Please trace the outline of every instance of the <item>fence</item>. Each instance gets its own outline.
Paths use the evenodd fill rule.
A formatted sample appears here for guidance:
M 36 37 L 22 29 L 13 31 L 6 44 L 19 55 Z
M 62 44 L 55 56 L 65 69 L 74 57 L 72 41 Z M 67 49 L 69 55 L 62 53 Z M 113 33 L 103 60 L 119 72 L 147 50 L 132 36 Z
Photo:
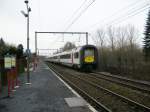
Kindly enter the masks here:
M 7 85 L 8 81 L 7 83 L 7 75 L 6 71 L 4 67 L 4 58 L 0 58 L 0 92 L 1 92 L 3 87 Z M 23 58 L 19 58 L 21 59 L 17 59 L 16 62 L 17 75 L 19 75 L 24 72 L 24 68 L 26 65 L 26 60 Z

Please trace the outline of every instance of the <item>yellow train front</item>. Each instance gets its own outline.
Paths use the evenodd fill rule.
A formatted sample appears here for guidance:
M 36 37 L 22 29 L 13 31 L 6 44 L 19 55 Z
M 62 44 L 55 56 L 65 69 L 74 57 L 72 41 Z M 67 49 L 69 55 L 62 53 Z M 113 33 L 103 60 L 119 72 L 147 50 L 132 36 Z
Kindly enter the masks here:
M 84 45 L 86 46 L 82 46 L 82 47 L 79 52 L 80 52 L 80 69 L 84 71 L 91 71 L 97 68 L 98 62 L 98 52 L 96 47 L 92 45 Z

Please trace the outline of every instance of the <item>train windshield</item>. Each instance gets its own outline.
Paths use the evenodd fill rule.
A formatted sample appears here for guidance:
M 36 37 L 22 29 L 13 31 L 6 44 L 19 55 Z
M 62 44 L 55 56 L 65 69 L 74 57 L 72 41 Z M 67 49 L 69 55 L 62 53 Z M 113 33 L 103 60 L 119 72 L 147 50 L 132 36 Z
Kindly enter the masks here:
M 84 57 L 90 56 L 94 56 L 94 50 L 92 49 L 86 49 L 84 53 Z

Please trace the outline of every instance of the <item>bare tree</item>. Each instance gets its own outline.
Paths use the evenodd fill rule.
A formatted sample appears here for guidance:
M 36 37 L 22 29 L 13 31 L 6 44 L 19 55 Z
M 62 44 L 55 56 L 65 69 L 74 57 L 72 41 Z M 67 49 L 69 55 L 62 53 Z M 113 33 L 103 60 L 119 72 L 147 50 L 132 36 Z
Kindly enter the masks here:
M 121 73 L 122 72 L 127 68 L 127 56 L 126 51 L 127 41 L 126 36 L 127 32 L 126 27 L 119 27 L 116 29 L 117 35 L 116 33 L 117 39 L 117 53 L 118 67 Z
M 101 46 L 99 47 L 104 47 L 105 43 L 105 36 L 106 38 L 105 31 L 103 29 L 99 29 L 98 31 L 97 29 L 97 45 Z
M 138 38 L 138 33 L 137 29 L 134 26 L 130 25 L 126 25 L 128 26 L 120 27 L 108 27 L 107 30 L 100 29 L 96 31 L 95 42 L 99 49 L 99 59 L 100 70 L 103 70 L 109 72 L 124 74 L 127 76 L 139 79 L 150 79 L 149 76 L 150 70 L 149 68 L 150 64 L 146 63 L 145 62 L 143 59 L 142 49 L 138 46 L 137 42 L 136 42 Z M 144 76 L 142 77 L 141 78 L 141 73 Z M 106 41 L 106 37 L 107 39 L 109 41 Z
M 128 60 L 129 64 L 128 67 L 132 69 L 133 72 L 135 70 L 135 66 L 138 61 L 138 58 L 140 58 L 138 51 L 139 53 L 139 49 L 136 48 L 138 48 L 136 44 L 136 41 L 138 37 L 138 32 L 134 26 L 130 25 L 128 25 L 127 28 L 127 33 L 128 47 L 127 52 L 128 50 Z
M 96 34 L 93 34 L 89 33 L 89 35 L 92 39 L 95 45 L 98 46 L 100 46 L 97 44 L 99 44 Z
M 110 68 L 112 69 L 116 67 L 117 60 L 115 56 L 115 49 L 116 45 L 115 47 L 116 39 L 116 35 L 115 28 L 111 26 L 110 25 L 107 29 L 108 44 L 108 46 L 110 46 L 109 50 L 108 51 L 109 55 L 108 62 L 109 69 Z
M 106 42 L 106 35 L 104 29 L 98 29 L 96 33 L 96 41 L 97 45 L 99 48 L 99 63 L 100 67 L 99 65 L 100 69 L 104 70 L 102 69 L 107 68 L 107 59 L 108 61 L 107 57 L 106 46 L 105 48 Z
M 127 40 L 128 38 L 130 48 L 132 48 L 133 50 L 133 48 L 136 43 L 136 41 L 138 37 L 138 33 L 134 26 L 130 25 L 128 25 L 127 28 Z
M 119 48 L 124 49 L 124 45 L 125 46 L 127 42 L 126 41 L 126 37 L 127 31 L 125 27 L 118 27 L 116 31 L 117 32 L 116 37 L 117 35 L 117 44 Z
M 115 47 L 115 39 L 116 35 L 115 32 L 115 28 L 111 26 L 109 26 L 108 29 L 107 33 L 111 47 L 111 50 L 114 51 Z
M 75 44 L 71 43 L 72 42 L 67 42 L 62 49 L 63 49 L 63 51 L 69 50 L 75 48 L 76 47 Z

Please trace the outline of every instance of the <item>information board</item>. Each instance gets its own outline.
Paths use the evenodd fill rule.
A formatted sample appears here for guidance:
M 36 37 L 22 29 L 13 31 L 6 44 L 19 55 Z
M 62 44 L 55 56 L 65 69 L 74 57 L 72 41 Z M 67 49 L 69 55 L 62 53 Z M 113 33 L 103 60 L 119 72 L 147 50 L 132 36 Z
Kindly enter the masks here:
M 11 69 L 12 65 L 11 67 L 11 60 L 12 62 L 11 57 L 6 56 L 4 59 L 4 65 L 5 69 Z
M 16 57 L 12 57 L 11 59 L 12 63 L 11 62 L 12 66 L 12 67 L 16 67 Z

